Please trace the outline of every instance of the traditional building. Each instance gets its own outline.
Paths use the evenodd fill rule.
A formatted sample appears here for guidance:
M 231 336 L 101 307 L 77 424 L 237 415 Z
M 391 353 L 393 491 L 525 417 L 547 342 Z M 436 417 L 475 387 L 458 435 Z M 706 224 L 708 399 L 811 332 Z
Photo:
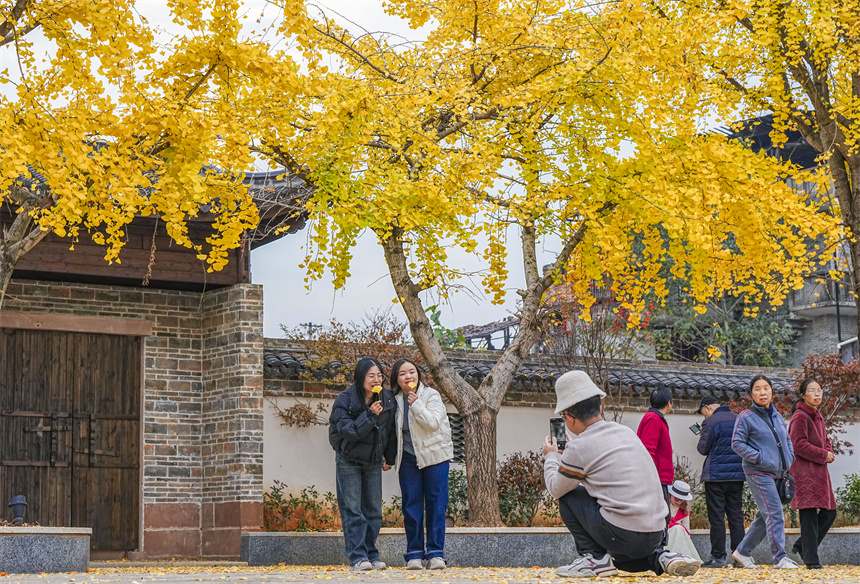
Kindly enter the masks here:
M 299 207 L 306 186 L 293 178 L 278 179 L 276 173 L 253 173 L 245 179 L 262 211 L 261 227 L 247 237 L 243 246 L 231 252 L 229 265 L 221 272 L 209 273 L 193 251 L 172 244 L 161 226 L 144 217 L 130 224 L 121 264 L 106 265 L 102 248 L 81 238 L 70 252 L 70 241 L 50 235 L 18 263 L 0 313 L 0 501 L 23 494 L 29 502 L 27 521 L 44 525 L 93 527 L 92 557 L 172 557 L 238 558 L 240 530 L 262 527 L 262 288 L 250 283 L 250 249 L 280 236 L 272 226 L 285 225 L 288 231 L 299 229 L 305 221 Z M 203 215 L 189 224 L 192 240 L 202 241 L 211 230 L 211 217 Z

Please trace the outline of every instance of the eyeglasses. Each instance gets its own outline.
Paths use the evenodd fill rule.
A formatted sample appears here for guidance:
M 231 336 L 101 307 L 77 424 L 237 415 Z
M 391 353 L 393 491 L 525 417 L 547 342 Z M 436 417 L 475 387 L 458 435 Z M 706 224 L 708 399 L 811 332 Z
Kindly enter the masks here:
M 372 380 L 377 379 L 384 379 L 384 375 L 380 374 L 367 374 L 366 376 L 367 378 Z
M 823 395 L 823 390 L 819 389 L 815 390 L 807 390 L 805 393 L 812 395 Z

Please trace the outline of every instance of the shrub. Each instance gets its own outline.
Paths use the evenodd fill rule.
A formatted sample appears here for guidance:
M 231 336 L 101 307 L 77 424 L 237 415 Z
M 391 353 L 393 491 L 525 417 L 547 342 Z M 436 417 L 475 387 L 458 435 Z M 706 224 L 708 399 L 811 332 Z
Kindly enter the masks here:
M 467 481 L 465 472 L 461 470 L 451 470 L 449 474 L 449 495 L 448 514 L 455 522 L 459 521 L 462 522 L 468 520 L 468 496 Z
M 383 519 L 382 526 L 385 527 L 403 527 L 404 523 L 403 524 L 402 496 L 393 496 L 390 505 L 382 504 Z
M 331 492 L 327 492 L 321 496 L 313 485 L 302 489 L 298 496 L 285 493 L 287 485 L 276 480 L 270 490 L 263 495 L 264 518 L 264 526 L 267 531 L 330 531 L 339 529 L 339 513 L 335 495 Z
M 851 524 L 860 521 L 860 474 L 854 473 L 855 474 L 844 475 L 846 482 L 845 486 L 835 489 L 838 509 Z
M 543 462 L 542 455 L 536 451 L 530 451 L 524 454 L 519 452 L 510 454 L 505 460 L 498 465 L 499 502 L 502 520 L 509 526 L 532 526 L 541 508 L 551 497 L 546 490 L 543 478 Z

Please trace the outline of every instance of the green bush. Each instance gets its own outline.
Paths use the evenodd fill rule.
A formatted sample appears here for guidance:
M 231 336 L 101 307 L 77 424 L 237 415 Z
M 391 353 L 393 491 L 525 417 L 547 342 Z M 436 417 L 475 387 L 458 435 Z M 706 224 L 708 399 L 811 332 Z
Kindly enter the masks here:
M 321 496 L 314 486 L 303 488 L 298 496 L 285 493 L 286 485 L 276 480 L 270 490 L 263 495 L 264 524 L 266 531 L 329 531 L 338 529 L 339 512 L 335 494 L 327 492 Z
M 546 489 L 543 477 L 543 459 L 541 453 L 533 450 L 526 453 L 515 452 L 509 455 L 498 466 L 499 507 L 502 520 L 509 526 L 532 526 L 542 506 L 548 503 L 551 498 Z
M 855 473 L 844 476 L 846 483 L 844 487 L 837 488 L 835 491 L 838 509 L 851 524 L 860 521 L 860 474 Z
M 455 523 L 458 521 L 463 522 L 468 519 L 468 492 L 466 475 L 464 471 L 460 470 L 451 470 L 449 474 L 449 492 L 448 515 L 454 519 Z
M 403 527 L 402 496 L 392 496 L 390 506 L 383 503 L 382 507 L 383 517 L 382 527 Z

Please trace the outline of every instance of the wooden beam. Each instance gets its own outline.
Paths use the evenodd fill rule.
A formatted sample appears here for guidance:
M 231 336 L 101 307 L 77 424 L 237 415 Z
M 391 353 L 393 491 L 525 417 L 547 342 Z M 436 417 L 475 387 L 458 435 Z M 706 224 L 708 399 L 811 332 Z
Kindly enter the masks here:
M 80 316 L 63 314 L 33 313 L 2 311 L 0 315 L 0 329 L 4 328 L 38 330 L 45 330 L 135 336 L 150 336 L 152 332 L 152 322 L 148 320 L 105 317 Z

